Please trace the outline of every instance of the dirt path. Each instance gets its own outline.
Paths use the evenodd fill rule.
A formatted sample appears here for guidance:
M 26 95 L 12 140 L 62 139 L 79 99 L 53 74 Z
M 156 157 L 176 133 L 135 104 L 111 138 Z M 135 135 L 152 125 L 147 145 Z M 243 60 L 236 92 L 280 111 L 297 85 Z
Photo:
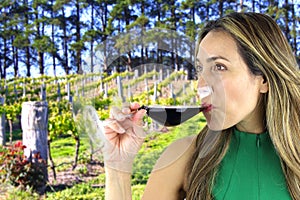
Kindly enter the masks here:
M 93 179 L 97 179 L 97 178 L 100 174 L 104 173 L 104 170 L 103 163 L 97 162 L 93 162 L 95 163 L 80 164 L 74 169 L 76 170 L 72 170 L 72 166 L 65 170 L 56 172 L 56 180 L 54 180 L 54 178 L 52 170 L 49 170 L 48 173 L 49 185 L 49 189 L 56 190 L 54 191 L 62 190 L 66 188 L 71 187 L 75 184 L 82 183 L 86 183 L 91 180 Z M 104 183 L 99 183 L 101 184 L 96 187 L 104 187 Z

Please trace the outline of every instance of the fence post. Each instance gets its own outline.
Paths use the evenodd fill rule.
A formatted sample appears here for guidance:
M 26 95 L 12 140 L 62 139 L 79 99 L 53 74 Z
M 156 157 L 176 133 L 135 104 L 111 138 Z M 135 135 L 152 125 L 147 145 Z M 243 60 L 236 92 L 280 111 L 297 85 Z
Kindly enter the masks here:
M 154 84 L 154 90 L 153 99 L 153 103 L 155 103 L 157 99 L 157 81 L 155 81 Z
M 57 101 L 60 102 L 61 100 L 61 90 L 59 82 L 57 82 Z
M 156 81 L 157 77 L 156 79 L 156 65 L 154 65 L 154 69 L 153 70 L 154 74 L 152 78 L 153 81 Z
M 40 95 L 40 99 L 41 101 L 45 101 L 46 99 L 46 86 L 44 82 L 41 86 Z
M 147 77 L 146 77 L 144 81 L 145 81 L 145 91 L 147 94 L 147 103 L 149 104 L 150 103 L 149 100 L 149 89 Z M 145 69 L 146 69 L 146 68 L 145 67 Z
M 85 76 L 84 74 L 84 78 L 81 79 L 82 87 L 82 92 L 81 90 L 82 94 L 81 94 L 83 98 L 85 95 Z
M 70 82 L 67 82 L 67 98 L 69 102 L 73 102 L 72 95 L 71 96 L 71 91 L 69 90 L 71 90 L 70 86 Z M 77 86 L 76 88 L 76 92 L 78 93 Z
M 8 97 L 8 87 L 9 86 L 5 85 L 5 98 L 7 101 Z
M 169 85 L 170 95 L 169 93 L 170 96 L 169 97 L 174 99 L 175 101 L 176 97 L 174 93 L 174 90 L 173 85 L 171 82 Z M 174 103 L 175 103 L 175 102 L 174 101 Z
M 170 69 L 165 70 L 167 71 L 167 78 L 171 77 L 170 76 Z
M 104 98 L 107 98 L 108 96 L 108 87 L 107 83 L 104 83 Z
M 123 101 L 121 102 L 124 102 L 123 90 L 122 81 L 121 77 L 119 76 L 117 76 L 117 84 L 118 94 L 119 98 Z
M 128 85 L 127 92 L 128 97 L 127 97 L 129 100 L 130 101 L 132 97 L 131 87 L 129 83 Z
M 161 83 L 164 79 L 163 70 L 161 68 L 159 71 L 159 80 Z
M 21 121 L 22 131 L 22 137 L 23 143 L 26 147 L 24 150 L 24 154 L 28 159 L 32 158 L 32 162 L 35 162 L 33 155 L 40 154 L 41 158 L 47 162 L 48 158 L 48 127 L 48 104 L 46 101 L 36 102 L 26 102 L 22 103 Z M 45 180 L 45 185 L 40 188 L 42 193 L 45 188 L 48 180 L 47 164 L 42 170 L 44 174 Z
M 14 82 L 14 91 L 15 101 L 17 101 L 18 97 L 17 89 L 16 88 L 16 84 Z
M 6 134 L 5 123 L 5 113 L 3 113 L 1 114 L 0 112 L 0 146 L 4 146 L 6 142 L 6 137 L 5 132 Z M 4 98 L 2 97 L 0 97 L 0 105 L 2 106 L 4 103 Z
M 23 86 L 23 95 L 22 95 L 24 99 L 26 96 L 26 83 L 24 79 Z
M 134 71 L 134 77 L 136 80 L 139 76 L 139 72 L 136 68 Z

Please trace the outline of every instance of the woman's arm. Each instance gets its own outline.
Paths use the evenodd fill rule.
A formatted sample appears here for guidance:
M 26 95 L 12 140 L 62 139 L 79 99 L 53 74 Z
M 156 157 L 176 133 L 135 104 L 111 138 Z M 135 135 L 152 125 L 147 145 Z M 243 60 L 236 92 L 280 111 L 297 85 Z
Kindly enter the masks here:
M 132 198 L 131 189 L 131 177 L 132 167 L 135 155 L 137 154 L 146 136 L 143 128 L 138 125 L 145 113 L 141 109 L 130 118 L 126 118 L 126 114 L 131 113 L 131 111 L 136 109 L 139 105 L 133 104 L 130 108 L 124 109 L 113 108 L 109 119 L 103 128 L 104 136 L 104 145 L 102 149 L 104 159 L 106 174 L 106 186 L 105 190 L 106 200 L 129 200 Z M 157 162 L 149 178 L 143 198 L 153 200 L 166 199 L 171 200 L 183 199 L 180 192 L 183 191 L 185 178 L 185 169 L 191 154 L 191 146 L 194 137 L 186 137 L 175 142 L 168 147 L 163 153 Z
M 131 191 L 131 173 L 117 170 L 107 167 L 105 167 L 105 181 L 106 179 L 105 188 L 105 200 L 131 200 L 132 196 Z
M 167 200 L 180 200 L 184 199 L 184 188 L 186 177 L 186 165 L 188 162 L 193 148 L 192 144 L 194 136 L 192 137 L 186 137 L 178 140 L 171 144 L 163 153 L 158 160 L 151 174 L 146 186 L 142 200 Z M 106 166 L 106 183 L 105 194 L 106 200 L 131 200 L 132 196 L 131 191 L 131 173 L 113 169 Z

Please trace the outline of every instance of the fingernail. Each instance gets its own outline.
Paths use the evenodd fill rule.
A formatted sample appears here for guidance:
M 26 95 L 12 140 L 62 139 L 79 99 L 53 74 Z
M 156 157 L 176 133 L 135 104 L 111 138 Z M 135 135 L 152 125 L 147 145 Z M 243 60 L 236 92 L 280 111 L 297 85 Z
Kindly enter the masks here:
M 120 127 L 119 129 L 119 133 L 125 133 L 127 131 L 125 129 Z
M 118 115 L 117 118 L 118 121 L 124 121 L 125 119 L 125 117 L 123 116 Z

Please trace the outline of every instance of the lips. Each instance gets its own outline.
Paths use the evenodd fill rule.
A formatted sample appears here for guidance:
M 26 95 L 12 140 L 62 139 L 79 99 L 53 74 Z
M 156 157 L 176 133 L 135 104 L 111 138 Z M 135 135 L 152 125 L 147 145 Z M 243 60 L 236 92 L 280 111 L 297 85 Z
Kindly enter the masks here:
M 212 110 L 213 108 L 212 104 L 204 103 L 202 103 L 201 106 L 206 108 L 205 109 L 203 112 L 208 112 Z

